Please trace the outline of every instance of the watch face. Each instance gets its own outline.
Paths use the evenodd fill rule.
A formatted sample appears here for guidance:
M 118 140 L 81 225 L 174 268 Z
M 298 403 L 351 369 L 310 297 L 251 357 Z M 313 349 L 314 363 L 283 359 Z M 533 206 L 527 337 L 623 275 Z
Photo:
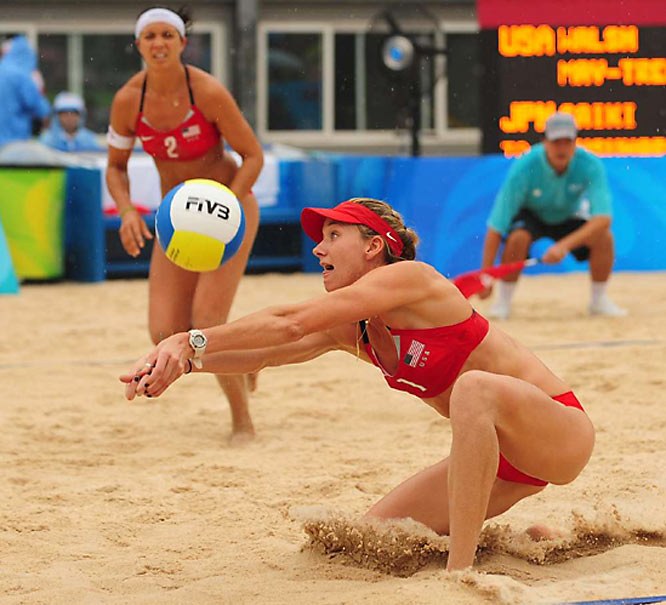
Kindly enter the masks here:
M 206 345 L 206 339 L 203 335 L 199 334 L 194 334 L 196 335 L 193 335 L 191 340 L 192 346 L 196 348 L 200 348 Z

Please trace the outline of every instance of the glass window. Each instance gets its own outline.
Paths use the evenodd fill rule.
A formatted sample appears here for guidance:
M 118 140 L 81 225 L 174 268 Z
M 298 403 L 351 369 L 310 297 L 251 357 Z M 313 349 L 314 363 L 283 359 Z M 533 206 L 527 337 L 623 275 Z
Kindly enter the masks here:
M 322 40 L 321 34 L 311 33 L 269 33 L 268 41 L 268 130 L 320 130 L 322 126 Z
M 88 113 L 87 126 L 96 132 L 106 132 L 108 125 L 110 108 L 113 97 L 118 89 L 135 73 L 141 69 L 141 60 L 133 44 L 132 36 L 125 34 L 94 34 L 82 36 L 83 44 L 83 94 L 86 104 Z
M 449 128 L 480 128 L 480 87 L 482 68 L 480 61 L 479 42 L 479 34 L 447 34 L 447 64 L 448 96 L 447 100 Z
M 435 82 L 433 61 L 430 56 L 417 55 L 411 66 L 403 71 L 394 71 L 385 66 L 381 56 L 386 34 L 335 34 L 335 129 L 340 130 L 358 129 L 369 130 L 404 128 L 410 125 L 416 102 L 421 113 L 421 128 L 432 128 L 434 121 L 433 87 Z M 418 44 L 428 47 L 433 46 L 433 37 L 429 35 L 413 35 Z
M 39 56 L 38 65 L 44 79 L 46 94 L 52 101 L 56 94 L 69 89 L 67 72 L 68 62 L 68 36 L 65 34 L 42 34 L 38 36 L 38 54 Z
M 356 73 L 356 49 L 357 41 L 362 43 L 362 35 L 352 34 L 335 34 L 335 84 L 334 88 L 335 100 L 335 130 L 354 130 L 362 127 L 357 116 L 356 101 L 358 92 Z
M 212 41 L 211 34 L 207 33 L 190 33 L 187 38 L 187 44 L 182 56 L 184 62 L 198 67 L 210 73 L 212 69 Z
M 73 36 L 80 36 L 83 44 L 83 64 L 81 68 L 83 75 L 83 94 L 88 113 L 86 125 L 96 132 L 105 132 L 108 126 L 110 106 L 115 92 L 134 74 L 142 68 L 140 57 L 134 46 L 132 36 L 124 34 L 42 34 L 38 36 L 39 54 L 39 65 L 44 77 L 47 94 L 52 99 L 58 92 L 71 89 L 69 66 L 69 45 Z M 183 54 L 184 61 L 210 72 L 212 60 L 212 42 L 210 33 L 200 33 L 188 35 L 188 43 Z

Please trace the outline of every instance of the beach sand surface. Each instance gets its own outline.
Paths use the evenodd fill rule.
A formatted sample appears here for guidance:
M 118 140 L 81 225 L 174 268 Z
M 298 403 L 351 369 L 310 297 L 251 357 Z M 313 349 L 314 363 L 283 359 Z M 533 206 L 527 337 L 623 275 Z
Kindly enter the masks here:
M 525 277 L 519 285 L 512 318 L 500 326 L 529 346 L 574 388 L 598 430 L 595 452 L 584 472 L 571 485 L 550 487 L 486 524 L 475 569 L 450 575 L 444 571 L 448 540 L 409 520 L 378 526 L 358 521 L 366 509 L 401 480 L 447 455 L 451 441 L 449 422 L 417 399 L 388 389 L 377 370 L 349 355 L 334 352 L 306 364 L 263 370 L 251 406 L 258 437 L 244 446 L 229 443 L 229 409 L 211 375 L 183 376 L 161 399 L 126 402 L 118 375 L 150 347 L 147 331 L 147 282 L 143 279 L 86 284 L 64 283 L 23 285 L 18 296 L 0 296 L 0 554 L 0 601 L 4 604 L 281 604 L 339 603 L 398 604 L 547 603 L 666 594 L 666 275 L 662 273 L 623 273 L 613 276 L 609 293 L 631 313 L 623 319 L 591 318 L 586 315 L 589 287 L 585 273 Z M 298 301 L 322 292 L 321 276 L 266 274 L 244 278 L 233 313 L 236 317 L 272 303 Z M 535 522 L 563 529 L 564 537 L 535 544 L 523 532 Z M 489 307 L 488 301 L 474 301 L 481 313 Z

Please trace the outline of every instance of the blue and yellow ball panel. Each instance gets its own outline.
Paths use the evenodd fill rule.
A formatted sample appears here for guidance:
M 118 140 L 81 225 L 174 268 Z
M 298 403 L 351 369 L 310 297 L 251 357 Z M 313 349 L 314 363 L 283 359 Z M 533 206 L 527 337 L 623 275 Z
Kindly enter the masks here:
M 226 244 L 224 260 L 228 260 L 230 258 L 234 256 L 240 247 L 243 241 L 245 232 L 245 224 L 244 213 L 241 213 L 241 219 L 239 228 L 237 233 L 231 241 Z
M 200 272 L 213 271 L 219 267 L 225 254 L 226 245 L 216 239 L 199 233 L 184 231 L 175 231 L 165 250 L 167 257 L 178 266 L 191 271 Z
M 155 218 L 155 231 L 158 241 L 165 252 L 174 233 L 174 228 L 171 220 L 170 211 L 173 198 L 174 188 L 166 195 L 158 208 Z
M 242 243 L 245 230 L 245 221 L 241 205 L 231 190 L 218 182 L 206 179 L 189 179 L 170 190 L 164 198 L 156 214 L 155 228 L 159 244 L 172 262 L 185 269 L 198 272 L 215 270 L 236 253 Z

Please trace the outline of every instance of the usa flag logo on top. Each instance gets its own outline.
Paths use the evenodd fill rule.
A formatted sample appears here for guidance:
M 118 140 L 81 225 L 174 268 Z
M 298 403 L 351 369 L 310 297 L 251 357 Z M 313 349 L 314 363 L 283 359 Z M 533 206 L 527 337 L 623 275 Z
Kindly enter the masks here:
M 185 139 L 188 139 L 199 136 L 201 133 L 201 129 L 199 124 L 195 124 L 190 126 L 183 129 L 182 134 Z

